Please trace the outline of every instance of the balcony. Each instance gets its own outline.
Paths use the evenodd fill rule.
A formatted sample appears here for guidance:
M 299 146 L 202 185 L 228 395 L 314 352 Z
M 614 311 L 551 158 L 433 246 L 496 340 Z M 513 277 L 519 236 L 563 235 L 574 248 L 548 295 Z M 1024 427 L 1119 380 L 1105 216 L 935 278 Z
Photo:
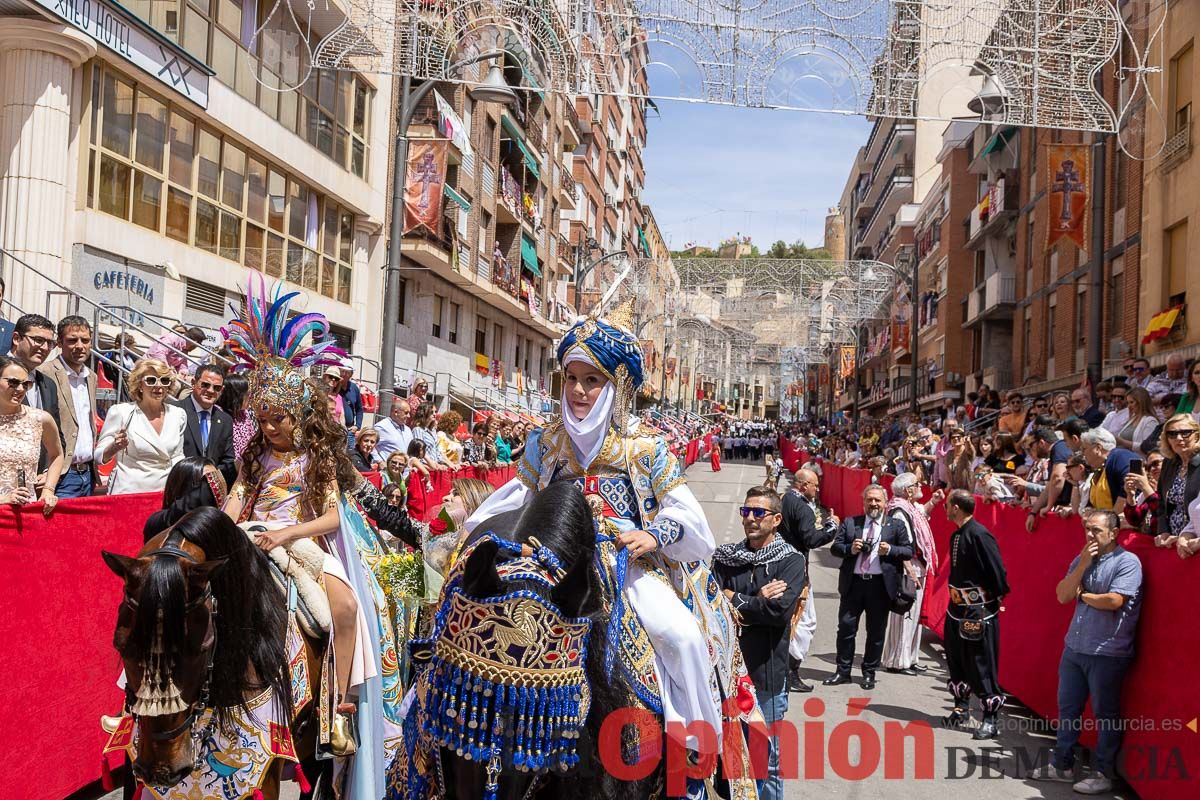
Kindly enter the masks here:
M 903 205 L 912 202 L 913 181 L 911 165 L 905 164 L 896 167 L 889 176 L 867 222 L 859 228 L 855 238 L 855 247 L 862 247 L 875 240 L 884 229 L 880 223 L 890 220 Z
M 1192 149 L 1190 137 L 1190 119 L 1165 141 L 1161 155 L 1163 172 L 1169 171 L 1175 168 L 1189 157 Z
M 975 287 L 968 295 L 964 327 L 969 327 L 988 319 L 1011 319 L 1015 302 L 1015 276 L 1006 273 L 996 272 L 986 278 L 984 282 Z
M 905 160 L 900 156 L 911 157 L 911 142 L 906 151 L 902 151 L 899 140 L 915 138 L 915 124 L 911 122 L 896 121 L 885 140 L 877 160 L 872 165 L 871 178 L 873 182 L 878 175 L 885 173 L 887 169 L 895 164 L 898 159 Z
M 1018 188 L 1015 181 L 1008 182 L 1002 177 L 989 185 L 988 193 L 971 212 L 967 225 L 968 239 L 965 246 L 970 250 L 978 250 L 983 248 L 988 238 L 1004 231 L 1008 222 L 1017 216 L 1020 200 Z

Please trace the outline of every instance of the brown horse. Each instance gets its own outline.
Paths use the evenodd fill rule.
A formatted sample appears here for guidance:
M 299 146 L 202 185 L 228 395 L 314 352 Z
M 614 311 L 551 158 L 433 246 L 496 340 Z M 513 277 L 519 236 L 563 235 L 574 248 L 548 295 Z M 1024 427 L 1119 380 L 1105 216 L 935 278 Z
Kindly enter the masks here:
M 315 761 L 316 727 L 312 703 L 294 710 L 285 640 L 288 613 L 285 601 L 274 587 L 267 558 L 225 514 L 215 508 L 200 508 L 185 515 L 171 528 L 148 541 L 135 558 L 103 551 L 104 561 L 125 583 L 113 644 L 123 660 L 126 676 L 126 712 L 137 719 L 137 750 L 131 769 L 136 780 L 163 788 L 175 786 L 202 765 L 202 745 L 207 733 L 199 724 L 206 708 L 214 709 L 214 724 L 229 724 L 232 713 L 270 688 L 288 716 L 294 747 L 307 775 L 318 781 L 321 762 Z M 326 641 L 306 641 L 306 660 L 313 687 L 320 686 L 321 657 Z M 275 759 L 261 788 L 267 800 L 278 796 L 283 760 Z

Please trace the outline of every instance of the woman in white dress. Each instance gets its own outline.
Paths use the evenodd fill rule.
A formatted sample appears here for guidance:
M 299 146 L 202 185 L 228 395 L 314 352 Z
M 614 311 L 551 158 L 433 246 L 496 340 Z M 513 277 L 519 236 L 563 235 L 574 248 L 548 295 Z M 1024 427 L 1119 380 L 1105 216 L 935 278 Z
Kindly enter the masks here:
M 138 361 L 127 377 L 126 388 L 133 401 L 114 405 L 106 416 L 94 454 L 95 463 L 102 464 L 116 457 L 116 463 L 109 477 L 108 495 L 161 491 L 173 466 L 184 458 L 183 440 L 187 422 L 186 414 L 182 408 L 166 403 L 177 380 L 173 369 L 166 362 L 153 358 L 145 358 Z

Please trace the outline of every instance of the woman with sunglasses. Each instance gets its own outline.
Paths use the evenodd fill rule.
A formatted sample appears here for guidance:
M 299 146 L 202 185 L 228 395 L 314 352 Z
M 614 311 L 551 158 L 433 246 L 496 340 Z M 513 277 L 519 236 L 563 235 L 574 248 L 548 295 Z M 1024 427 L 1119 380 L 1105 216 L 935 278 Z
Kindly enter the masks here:
M 17 360 L 0 355 L 0 503 L 16 506 L 40 500 L 44 503 L 43 514 L 49 518 L 58 500 L 54 492 L 64 464 L 63 452 L 55 420 L 46 411 L 22 404 L 25 396 L 34 383 L 28 372 Z M 46 481 L 39 497 L 35 495 L 34 483 L 38 473 L 39 458 L 43 447 L 46 453 L 47 464 Z
M 168 363 L 158 359 L 146 358 L 138 361 L 127 377 L 127 391 L 134 401 L 114 405 L 106 416 L 94 454 L 95 463 L 102 465 L 115 457 L 116 463 L 109 477 L 108 494 L 123 494 L 163 490 L 172 467 L 184 458 L 183 441 L 188 418 L 182 408 L 165 402 L 175 385 L 175 372 Z
M 1168 457 L 1163 465 L 1158 484 L 1159 503 L 1155 542 L 1159 547 L 1175 547 L 1182 558 L 1200 551 L 1200 541 L 1190 529 L 1188 509 L 1200 494 L 1200 425 L 1191 414 L 1175 414 L 1164 425 L 1160 450 Z

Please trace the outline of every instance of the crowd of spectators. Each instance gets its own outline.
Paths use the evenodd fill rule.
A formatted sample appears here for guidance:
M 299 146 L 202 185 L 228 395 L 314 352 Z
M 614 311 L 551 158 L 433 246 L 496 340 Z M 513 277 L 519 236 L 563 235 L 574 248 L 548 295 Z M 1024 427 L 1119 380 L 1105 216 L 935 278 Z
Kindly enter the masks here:
M 1200 551 L 1200 410 L 1200 364 L 1172 354 L 1161 373 L 1152 372 L 1147 359 L 1127 359 L 1122 376 L 1088 387 L 1028 397 L 1020 390 L 1009 391 L 997 405 L 990 390 L 970 394 L 966 405 L 950 405 L 935 419 L 918 419 L 903 414 L 887 420 L 840 420 L 830 425 L 804 425 L 792 433 L 799 436 L 812 435 L 811 445 L 833 464 L 871 469 L 877 476 L 910 472 L 928 487 L 969 490 L 987 501 L 1013 504 L 1028 509 L 1027 528 L 1031 533 L 1046 516 L 1082 516 L 1091 510 L 1115 512 L 1123 526 L 1154 537 L 1158 546 L 1174 548 L 1184 559 Z

